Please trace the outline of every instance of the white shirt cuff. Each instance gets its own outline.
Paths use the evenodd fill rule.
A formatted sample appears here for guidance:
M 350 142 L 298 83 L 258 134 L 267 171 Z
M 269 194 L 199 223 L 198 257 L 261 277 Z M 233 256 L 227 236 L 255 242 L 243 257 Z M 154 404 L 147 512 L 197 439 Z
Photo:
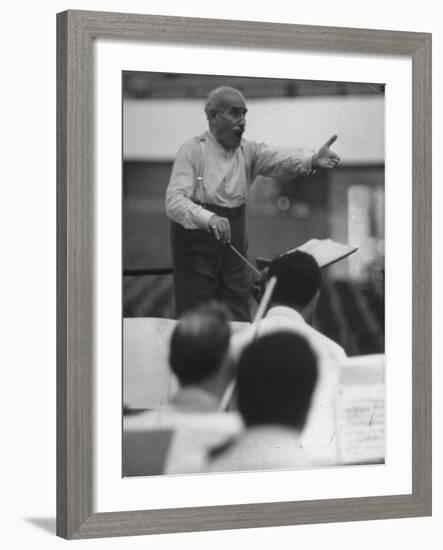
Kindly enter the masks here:
M 201 228 L 208 230 L 209 228 L 209 222 L 210 218 L 215 214 L 213 212 L 206 210 L 202 207 L 195 213 L 195 220 L 197 225 Z
M 315 170 L 313 167 L 313 163 L 312 165 L 314 155 L 317 153 L 313 152 L 312 154 L 308 155 L 304 162 L 303 161 L 303 165 L 308 174 L 309 174 L 316 171 Z

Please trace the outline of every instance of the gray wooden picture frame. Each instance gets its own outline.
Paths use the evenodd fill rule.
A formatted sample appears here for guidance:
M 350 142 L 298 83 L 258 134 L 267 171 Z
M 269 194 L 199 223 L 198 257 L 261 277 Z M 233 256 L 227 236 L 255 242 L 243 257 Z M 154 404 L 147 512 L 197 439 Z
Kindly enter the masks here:
M 431 515 L 431 96 L 431 34 L 421 33 L 325 27 L 80 11 L 67 11 L 57 15 L 57 449 L 57 534 L 67 539 L 259 527 L 420 516 Z M 285 49 L 408 56 L 412 61 L 412 114 L 413 120 L 412 169 L 413 178 L 412 201 L 413 206 L 412 389 L 412 494 L 388 496 L 337 499 L 102 513 L 93 513 L 92 434 L 93 390 L 93 285 L 93 150 L 93 43 L 96 38 L 236 46 L 250 48 Z

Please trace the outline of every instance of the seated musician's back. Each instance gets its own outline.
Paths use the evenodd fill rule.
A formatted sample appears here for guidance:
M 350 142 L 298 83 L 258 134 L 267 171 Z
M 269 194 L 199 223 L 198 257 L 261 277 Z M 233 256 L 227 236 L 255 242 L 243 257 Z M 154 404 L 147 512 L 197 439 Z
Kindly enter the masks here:
M 232 377 L 231 367 L 227 359 L 230 336 L 230 327 L 226 309 L 210 303 L 184 315 L 177 324 L 171 338 L 169 360 L 171 369 L 178 379 L 180 388 L 166 408 L 156 411 L 149 411 L 125 418 L 124 433 L 139 433 L 140 439 L 152 437 L 156 434 L 162 433 L 164 461 L 161 470 L 153 473 L 165 473 L 170 474 L 198 472 L 202 470 L 208 454 L 212 448 L 218 447 L 239 434 L 242 429 L 242 423 L 239 415 L 234 412 L 227 413 L 219 411 L 219 404 L 227 385 Z M 150 471 L 143 473 L 128 473 L 125 475 L 149 475 Z M 143 460 L 137 460 L 139 470 Z M 149 464 L 149 456 L 144 463 Z

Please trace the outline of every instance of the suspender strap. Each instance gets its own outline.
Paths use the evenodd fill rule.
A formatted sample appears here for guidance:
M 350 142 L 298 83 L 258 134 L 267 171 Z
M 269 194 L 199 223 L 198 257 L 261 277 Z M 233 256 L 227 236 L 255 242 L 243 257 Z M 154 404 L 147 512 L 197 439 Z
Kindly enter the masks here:
M 205 167 L 206 161 L 206 145 L 205 138 L 200 138 L 199 144 L 200 144 L 201 155 L 200 156 L 199 171 L 199 175 L 197 176 L 197 180 L 202 183 L 203 181 Z
M 197 169 L 196 182 L 195 180 L 194 188 L 193 199 L 196 200 L 196 193 L 198 189 L 203 189 L 204 185 L 204 175 L 206 160 L 206 147 L 205 138 L 201 137 L 199 141 L 200 149 L 199 161 Z

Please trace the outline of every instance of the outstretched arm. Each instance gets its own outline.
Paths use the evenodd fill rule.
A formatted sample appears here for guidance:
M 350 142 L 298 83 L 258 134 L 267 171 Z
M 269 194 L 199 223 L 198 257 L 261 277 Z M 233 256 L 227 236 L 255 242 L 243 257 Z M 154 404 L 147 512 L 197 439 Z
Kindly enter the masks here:
M 336 140 L 338 136 L 334 135 L 316 152 L 302 149 L 273 148 L 263 143 L 249 142 L 247 143 L 251 152 L 252 163 L 251 178 L 251 182 L 259 175 L 277 178 L 286 177 L 294 177 L 311 174 L 316 169 L 327 169 L 334 168 L 340 161 L 339 156 L 329 148 Z

